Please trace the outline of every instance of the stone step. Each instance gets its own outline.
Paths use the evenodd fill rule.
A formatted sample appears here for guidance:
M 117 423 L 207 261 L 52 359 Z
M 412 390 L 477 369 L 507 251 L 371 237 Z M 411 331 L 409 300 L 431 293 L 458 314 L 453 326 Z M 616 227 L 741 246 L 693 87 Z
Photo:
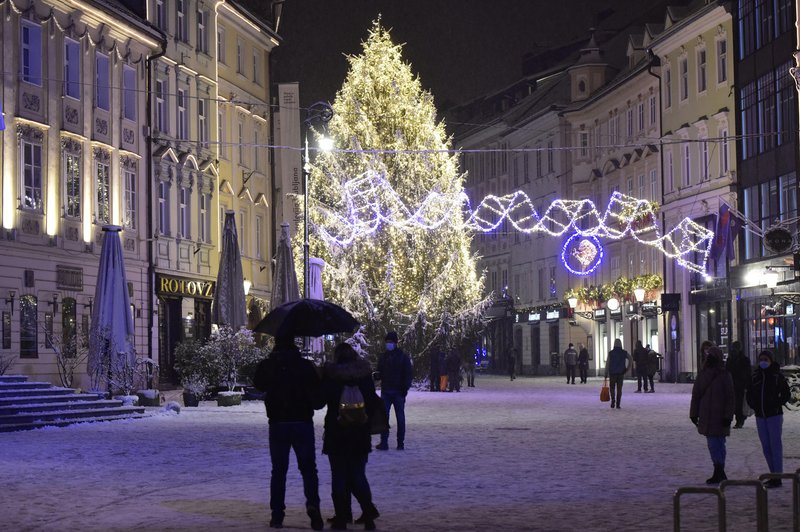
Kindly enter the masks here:
M 52 387 L 51 383 L 45 382 L 38 382 L 25 381 L 21 382 L 0 382 L 0 391 L 15 390 L 42 389 L 47 389 Z
M 70 410 L 84 410 L 94 408 L 99 410 L 118 407 L 122 405 L 122 402 L 118 400 L 83 400 L 79 401 L 22 404 L 17 403 L 9 405 L 0 405 L 0 416 L 6 416 L 24 413 L 61 411 Z
M 24 375 L 0 375 L 0 383 L 17 382 L 27 382 L 28 377 Z
M 133 414 L 144 415 L 145 411 L 144 407 L 132 407 L 118 406 L 109 408 L 92 408 L 76 410 L 64 410 L 48 412 L 40 412 L 24 413 L 9 415 L 0 415 L 0 427 L 15 425 L 34 424 L 42 422 L 59 422 L 70 421 L 74 423 L 97 418 L 106 418 L 110 416 L 131 415 Z
M 20 389 L 0 389 L 0 399 L 7 397 L 22 397 L 40 395 L 62 396 L 75 394 L 75 390 L 68 388 L 50 387 L 52 388 Z
M 98 422 L 112 421 L 130 419 L 139 419 L 147 416 L 147 414 L 141 413 L 133 413 L 131 414 L 103 415 L 92 418 L 83 418 L 52 420 L 42 420 L 29 423 L 19 423 L 4 425 L 0 425 L 0 432 L 10 432 L 30 430 L 46 427 L 62 427 L 77 423 Z
M 99 396 L 93 393 L 72 393 L 70 394 L 27 395 L 23 396 L 15 396 L 11 395 L 4 397 L 0 396 L 0 406 L 36 404 L 60 402 L 85 401 L 93 401 L 98 400 Z

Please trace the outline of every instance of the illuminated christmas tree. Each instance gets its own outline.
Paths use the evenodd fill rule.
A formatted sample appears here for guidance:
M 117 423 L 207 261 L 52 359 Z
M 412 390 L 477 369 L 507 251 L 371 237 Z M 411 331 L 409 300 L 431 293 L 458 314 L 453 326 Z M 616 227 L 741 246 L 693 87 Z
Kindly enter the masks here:
M 452 346 L 473 331 L 487 302 L 482 298 L 483 278 L 476 273 L 476 259 L 470 251 L 471 234 L 464 228 L 463 179 L 443 123 L 437 121 L 432 95 L 423 90 L 410 65 L 402 60 L 401 47 L 392 43 L 389 33 L 375 21 L 360 55 L 349 57 L 349 72 L 333 104 L 334 114 L 326 133 L 334 141 L 335 151 L 315 155 L 310 181 L 311 255 L 323 258 L 327 264 L 322 274 L 325 297 L 350 309 L 366 327 L 366 337 L 373 353 L 381 349 L 386 330 L 398 330 L 406 350 L 416 357 L 424 356 L 434 341 L 445 336 Z M 300 238 L 295 238 L 296 256 L 302 256 Z M 347 232 L 356 223 L 361 230 Z

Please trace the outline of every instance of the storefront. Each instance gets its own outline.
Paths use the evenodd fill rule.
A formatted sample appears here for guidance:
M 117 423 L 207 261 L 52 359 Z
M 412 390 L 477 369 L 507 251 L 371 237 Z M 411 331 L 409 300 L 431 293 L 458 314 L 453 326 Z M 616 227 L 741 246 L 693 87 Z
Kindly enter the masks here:
M 156 294 L 158 298 L 159 336 L 159 362 L 163 378 L 177 384 L 177 377 L 173 371 L 175 346 L 183 341 L 193 339 L 205 340 L 211 334 L 211 304 L 214 292 L 214 281 L 156 274 Z

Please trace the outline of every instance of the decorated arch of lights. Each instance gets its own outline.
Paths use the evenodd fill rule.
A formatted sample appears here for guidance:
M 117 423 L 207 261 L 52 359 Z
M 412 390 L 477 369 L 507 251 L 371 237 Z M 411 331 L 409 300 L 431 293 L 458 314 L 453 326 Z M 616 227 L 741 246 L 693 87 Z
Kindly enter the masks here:
M 415 208 L 409 207 L 381 174 L 370 171 L 343 184 L 341 203 L 346 209 L 334 210 L 317 201 L 312 206 L 320 216 L 316 228 L 316 233 L 329 244 L 345 247 L 357 240 L 373 233 L 384 225 L 410 229 L 435 229 L 447 224 L 460 224 L 472 231 L 487 233 L 499 230 L 506 221 L 517 231 L 528 234 L 541 232 L 551 236 L 565 238 L 561 256 L 564 266 L 575 275 L 589 275 L 600 265 L 604 253 L 601 239 L 618 240 L 630 237 L 642 244 L 654 247 L 689 270 L 703 274 L 714 237 L 713 232 L 686 217 L 673 228 L 662 234 L 654 206 L 648 201 L 613 192 L 604 210 L 599 210 L 592 200 L 553 200 L 543 213 L 538 213 L 530 199 L 522 190 L 502 196 L 488 195 L 474 208 L 463 191 L 449 192 L 434 190 L 427 193 Z

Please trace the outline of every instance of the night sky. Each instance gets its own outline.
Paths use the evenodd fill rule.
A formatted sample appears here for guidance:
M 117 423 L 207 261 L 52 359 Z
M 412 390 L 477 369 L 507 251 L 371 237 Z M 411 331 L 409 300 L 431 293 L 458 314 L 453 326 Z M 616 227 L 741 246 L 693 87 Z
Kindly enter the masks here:
M 420 77 L 424 87 L 433 93 L 436 106 L 441 111 L 512 83 L 522 75 L 522 58 L 525 53 L 538 51 L 588 35 L 588 29 L 597 23 L 598 12 L 610 9 L 622 10 L 641 6 L 642 0 L 290 0 L 285 0 L 279 31 L 284 42 L 274 52 L 273 82 L 300 81 L 301 104 L 306 105 L 318 100 L 332 101 L 348 70 L 344 54 L 358 54 L 372 21 L 381 15 L 384 26 L 390 28 L 393 41 L 404 44 L 404 57 Z

